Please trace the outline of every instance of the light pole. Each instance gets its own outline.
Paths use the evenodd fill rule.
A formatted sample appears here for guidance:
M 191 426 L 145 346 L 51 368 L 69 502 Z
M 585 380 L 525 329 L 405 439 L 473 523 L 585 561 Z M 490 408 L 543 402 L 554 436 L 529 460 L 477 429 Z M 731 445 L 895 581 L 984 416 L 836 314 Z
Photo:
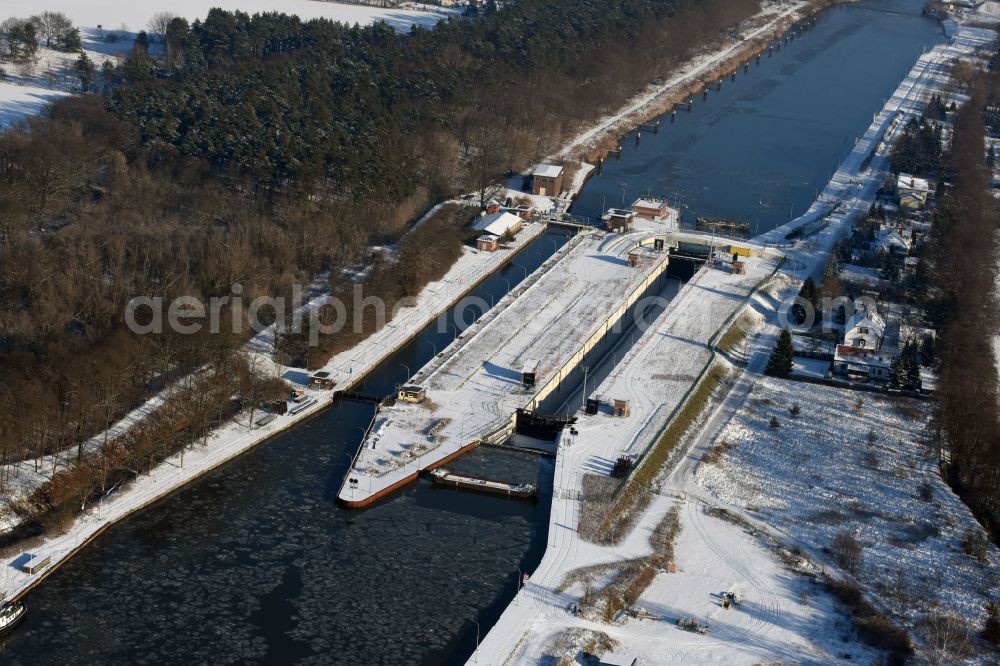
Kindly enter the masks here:
M 347 469 L 345 473 L 345 479 L 347 479 L 348 485 L 350 487 L 352 499 L 354 496 L 354 492 L 356 488 L 356 479 L 351 479 L 350 474 L 353 468 L 354 459 L 346 452 L 341 452 L 344 457 L 348 460 L 348 465 Z
M 553 255 L 557 253 L 559 248 L 557 243 L 555 239 L 551 238 L 547 239 L 553 243 Z
M 625 206 L 627 187 L 628 187 L 627 183 L 623 182 L 620 185 L 620 186 L 622 190 L 622 204 L 623 208 Z
M 522 265 L 516 265 L 520 268 L 521 268 L 524 274 L 524 279 L 526 280 L 528 276 L 528 272 L 526 266 Z
M 518 565 L 517 568 L 518 573 L 517 586 L 517 590 L 515 596 L 515 605 L 519 605 L 518 601 L 519 599 L 519 595 L 521 588 L 523 578 L 523 574 Z
M 505 284 L 507 288 L 507 292 L 508 294 L 511 290 L 511 286 L 508 280 L 502 276 L 498 276 Z
M 454 331 L 454 334 L 455 338 L 459 338 L 459 330 L 455 324 L 450 322 L 446 322 L 447 326 L 451 327 Z
M 589 366 L 585 365 L 583 367 L 584 373 L 583 392 L 582 396 L 581 407 L 585 409 L 586 405 L 587 391 L 587 381 L 589 369 Z
M 435 344 L 429 340 L 425 339 L 423 341 L 432 346 L 432 349 L 434 353 L 434 356 L 437 357 L 438 352 Z
M 406 381 L 408 384 L 410 379 L 411 373 L 410 368 L 404 363 L 400 362 L 400 366 L 401 365 L 406 369 L 407 375 Z
M 475 624 L 477 629 L 476 638 L 476 649 L 474 655 L 474 661 L 478 664 L 478 653 L 480 637 L 480 626 L 478 622 L 473 619 L 473 623 Z

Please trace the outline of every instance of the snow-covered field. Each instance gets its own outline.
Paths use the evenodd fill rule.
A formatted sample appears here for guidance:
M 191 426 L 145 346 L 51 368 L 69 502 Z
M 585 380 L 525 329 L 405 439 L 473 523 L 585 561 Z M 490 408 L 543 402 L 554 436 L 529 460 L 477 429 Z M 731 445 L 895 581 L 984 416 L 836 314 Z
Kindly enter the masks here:
M 381 19 L 399 30 L 409 30 L 412 24 L 431 25 L 452 12 L 438 7 L 426 6 L 422 9 L 383 8 L 346 4 L 321 0 L 173 0 L 167 3 L 156 0 L 135 0 L 128 2 L 111 0 L 5 0 L 0 8 L 0 20 L 11 16 L 26 17 L 44 11 L 63 12 L 80 28 L 85 47 L 90 48 L 89 42 L 98 40 L 100 25 L 104 32 L 112 31 L 134 33 L 147 29 L 153 14 L 168 12 L 192 21 L 205 18 L 211 8 L 219 8 L 229 11 L 242 11 L 248 14 L 274 12 L 297 15 L 304 20 L 323 18 L 354 24 L 366 25 Z
M 0 130 L 20 122 L 26 118 L 40 113 L 44 107 L 71 93 L 60 90 L 51 89 L 37 85 L 18 85 L 0 81 Z
M 893 615 L 910 627 L 919 627 L 929 614 L 953 613 L 963 618 L 973 630 L 982 626 L 987 601 L 1000 601 L 1000 551 L 991 545 L 986 563 L 964 554 L 962 544 L 969 534 L 983 532 L 967 508 L 940 478 L 930 425 L 930 403 L 886 398 L 836 388 L 767 378 L 757 382 L 748 401 L 717 440 L 730 446 L 714 464 L 702 464 L 697 471 L 698 482 L 721 500 L 790 535 L 809 553 L 826 553 L 838 534 L 849 533 L 862 544 L 862 561 L 857 577 L 864 587 L 878 594 Z M 788 411 L 796 403 L 802 411 L 794 418 Z M 769 427 L 772 416 L 780 422 L 778 429 Z

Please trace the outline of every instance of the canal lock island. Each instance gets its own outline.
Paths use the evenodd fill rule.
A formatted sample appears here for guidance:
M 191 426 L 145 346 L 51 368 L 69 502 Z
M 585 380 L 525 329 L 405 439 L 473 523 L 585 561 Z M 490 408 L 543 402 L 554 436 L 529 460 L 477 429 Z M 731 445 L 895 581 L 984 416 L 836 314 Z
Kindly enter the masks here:
M 993 664 L 1000 656 L 999 372 L 996 145 L 1000 138 L 1000 2 L 653 0 L 338 3 L 307 0 L 129 5 L 13 1 L 0 20 L 0 460 L 0 661 L 13 664 L 170 663 L 339 664 Z

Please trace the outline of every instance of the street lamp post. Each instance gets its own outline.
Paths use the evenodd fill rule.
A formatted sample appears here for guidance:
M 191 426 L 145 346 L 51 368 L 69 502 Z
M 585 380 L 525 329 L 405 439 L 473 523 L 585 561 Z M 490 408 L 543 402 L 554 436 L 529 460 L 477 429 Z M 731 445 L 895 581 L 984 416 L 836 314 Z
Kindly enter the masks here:
M 476 620 L 472 620 L 476 626 L 477 630 L 476 639 L 476 649 L 474 655 L 474 661 L 478 664 L 478 655 L 480 636 L 480 625 Z
M 589 369 L 589 366 L 585 365 L 583 366 L 584 374 L 583 390 L 581 407 L 584 408 L 586 407 L 587 390 L 587 381 Z
M 407 373 L 407 377 L 406 381 L 408 384 L 410 379 L 411 373 L 410 368 L 404 363 L 400 362 L 400 366 L 401 365 L 405 368 Z

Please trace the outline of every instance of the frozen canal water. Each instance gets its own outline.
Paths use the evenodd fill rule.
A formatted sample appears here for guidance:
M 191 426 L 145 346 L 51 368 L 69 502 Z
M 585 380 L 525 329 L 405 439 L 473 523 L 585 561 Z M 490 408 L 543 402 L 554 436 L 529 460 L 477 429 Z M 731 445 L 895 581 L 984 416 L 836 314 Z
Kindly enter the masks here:
M 537 504 L 435 488 L 425 480 L 364 511 L 343 511 L 334 500 L 348 462 L 373 412 L 369 405 L 343 401 L 316 418 L 262 446 L 147 511 L 115 527 L 51 575 L 27 600 L 30 610 L 24 625 L 0 648 L 1 663 L 22 665 L 133 664 L 462 664 L 475 647 L 476 619 L 486 633 L 514 592 L 519 567 L 531 571 L 545 549 L 552 461 L 493 450 L 479 450 L 448 466 L 461 471 L 537 483 L 543 492 Z M 919 16 L 920 2 L 885 0 L 828 10 L 811 32 L 717 93 L 656 136 L 645 133 L 639 148 L 627 137 L 622 162 L 611 162 L 604 175 L 591 180 L 577 207 L 587 215 L 620 201 L 624 181 L 627 194 L 681 194 L 690 214 L 745 218 L 756 208 L 762 230 L 787 220 L 789 205 L 801 212 L 888 95 L 922 50 L 941 38 L 937 25 Z M 424 363 L 452 337 L 434 327 L 369 378 L 365 392 L 388 392 Z M 515 259 L 530 272 L 564 239 L 547 234 Z M 522 279 L 525 271 L 514 265 L 481 287 L 495 297 Z

